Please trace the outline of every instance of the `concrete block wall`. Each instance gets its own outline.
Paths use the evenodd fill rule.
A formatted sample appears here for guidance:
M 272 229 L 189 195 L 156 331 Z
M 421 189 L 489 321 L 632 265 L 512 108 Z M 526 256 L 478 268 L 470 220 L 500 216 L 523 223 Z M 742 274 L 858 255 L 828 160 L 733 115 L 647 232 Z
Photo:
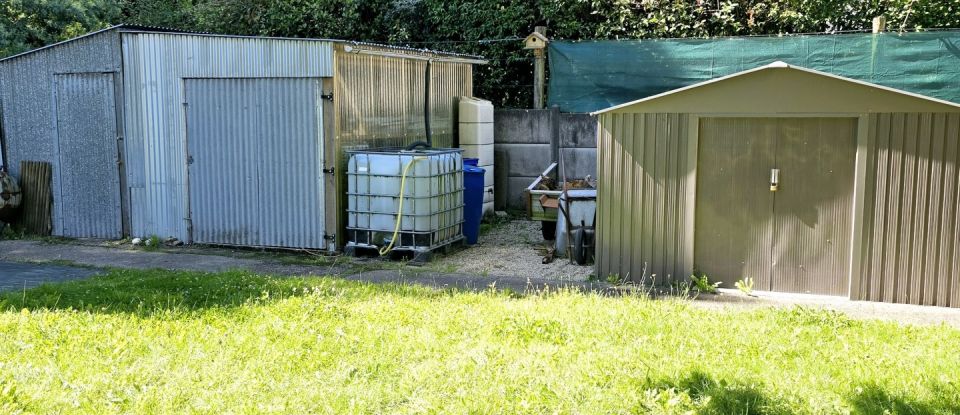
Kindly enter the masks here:
M 572 113 L 562 113 L 556 108 L 539 110 L 525 109 L 502 109 L 496 111 L 494 119 L 495 163 L 495 205 L 498 210 L 511 209 L 525 209 L 524 190 L 551 162 L 558 161 L 562 155 L 568 178 L 582 178 L 588 175 L 596 177 L 596 137 L 597 125 L 596 118 L 588 114 Z

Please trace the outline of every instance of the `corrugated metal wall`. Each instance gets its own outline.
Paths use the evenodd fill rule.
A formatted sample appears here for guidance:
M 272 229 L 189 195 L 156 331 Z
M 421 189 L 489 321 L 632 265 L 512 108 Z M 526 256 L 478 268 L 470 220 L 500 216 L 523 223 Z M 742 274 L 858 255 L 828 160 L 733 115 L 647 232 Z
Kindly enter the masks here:
M 194 242 L 233 245 L 302 248 L 325 248 L 322 155 L 323 147 L 322 126 L 319 111 L 320 80 L 309 79 L 271 78 L 267 79 L 190 79 L 186 81 L 188 144 L 191 158 L 189 171 L 190 203 Z
M 338 139 L 342 147 L 367 146 L 375 147 L 392 146 L 401 146 L 424 139 L 424 72 L 427 64 L 424 60 L 343 52 L 339 49 L 336 56 L 335 99 L 338 115 Z M 455 121 L 455 99 L 460 96 L 472 96 L 472 64 L 436 61 L 431 63 L 431 130 L 435 147 L 452 147 L 456 130 Z
M 856 299 L 891 302 L 960 307 L 960 190 L 960 114 L 896 113 L 868 115 L 867 167 L 864 194 L 863 236 L 860 255 L 861 262 L 859 279 L 854 285 L 860 288 L 850 295 Z
M 0 165 L 7 165 L 7 149 L 6 140 L 3 122 L 3 102 L 2 98 L 3 96 L 2 92 L 4 88 L 4 83 L 2 73 L 0 73 Z
M 333 54 L 331 42 L 312 40 L 272 39 L 157 33 L 123 33 L 126 156 L 127 180 L 130 191 L 132 234 L 173 236 L 186 240 L 188 236 L 186 170 L 186 131 L 183 107 L 183 78 L 234 78 L 287 77 L 316 78 L 333 76 Z
M 122 235 L 119 154 L 115 85 L 115 73 L 75 73 L 55 75 L 59 156 L 61 171 L 59 192 L 55 192 L 54 200 L 60 201 L 62 235 L 66 237 L 119 239 Z
M 604 277 L 613 274 L 636 281 L 662 283 L 672 280 L 685 280 L 692 266 L 693 187 L 696 144 L 689 141 L 689 117 L 685 114 L 629 114 L 609 113 L 602 115 L 599 142 L 598 174 L 601 179 L 598 197 L 597 252 L 596 264 L 598 275 Z
M 425 60 L 344 52 L 338 47 L 336 54 L 335 94 L 337 143 L 337 182 L 342 190 L 346 188 L 346 157 L 344 151 L 353 148 L 369 148 L 407 145 L 424 139 L 424 72 L 427 64 Z M 467 63 L 435 61 L 430 64 L 431 77 L 430 94 L 432 140 L 435 147 L 453 147 L 457 128 L 455 124 L 456 99 L 461 96 L 473 96 L 472 65 Z M 342 237 L 346 217 L 341 214 L 340 229 L 337 234 Z M 344 192 L 339 192 L 339 206 L 345 206 Z M 364 49 L 375 51 L 381 49 L 365 45 Z M 341 237 L 337 243 L 344 243 Z
M 3 126 L 7 149 L 7 159 L 11 173 L 18 177 L 20 162 L 27 160 L 50 162 L 53 168 L 52 183 L 54 194 L 69 193 L 75 189 L 64 185 L 63 176 L 84 174 L 77 171 L 65 171 L 60 162 L 54 76 L 58 74 L 85 73 L 117 73 L 121 70 L 120 41 L 116 31 L 107 31 L 87 36 L 65 44 L 6 60 L 0 62 L 0 78 L 4 79 L 0 92 L 0 99 L 3 103 Z M 63 235 L 63 200 L 55 199 L 53 205 L 53 235 Z

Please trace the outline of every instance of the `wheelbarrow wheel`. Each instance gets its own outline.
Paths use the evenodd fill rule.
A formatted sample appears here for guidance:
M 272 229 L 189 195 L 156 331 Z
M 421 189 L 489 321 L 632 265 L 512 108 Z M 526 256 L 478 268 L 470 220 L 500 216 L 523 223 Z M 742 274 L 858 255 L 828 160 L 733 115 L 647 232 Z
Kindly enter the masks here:
M 573 232 L 572 239 L 572 255 L 575 263 L 579 265 L 586 265 L 589 261 L 586 240 L 586 231 L 583 227 L 579 227 Z
M 542 235 L 545 240 L 554 240 L 556 237 L 556 230 L 557 222 L 553 221 L 541 221 L 541 225 Z

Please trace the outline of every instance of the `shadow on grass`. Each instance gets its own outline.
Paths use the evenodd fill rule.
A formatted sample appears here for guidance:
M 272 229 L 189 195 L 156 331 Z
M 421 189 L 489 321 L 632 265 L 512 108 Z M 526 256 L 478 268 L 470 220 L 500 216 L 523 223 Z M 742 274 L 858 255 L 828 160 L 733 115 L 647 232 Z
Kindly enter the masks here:
M 703 403 L 696 412 L 700 414 L 784 415 L 796 413 L 795 408 L 796 401 L 792 403 L 769 397 L 764 393 L 762 384 L 747 384 L 722 380 L 718 381 L 703 372 L 694 371 L 679 380 L 662 382 L 663 386 L 685 391 L 693 400 Z M 925 388 L 930 392 L 924 399 L 892 393 L 881 386 L 873 383 L 863 385 L 851 391 L 843 398 L 852 414 L 898 414 L 902 415 L 941 414 L 960 414 L 960 388 L 954 383 L 932 382 Z
M 854 413 L 873 414 L 898 414 L 903 415 L 918 414 L 960 414 L 960 390 L 956 384 L 935 382 L 927 385 L 933 396 L 928 399 L 923 400 L 890 392 L 875 384 L 862 385 L 850 394 L 848 401 Z
M 278 277 L 258 275 L 245 271 L 233 271 L 218 273 L 154 270 L 115 270 L 104 275 L 81 280 L 43 285 L 26 291 L 0 293 L 0 311 L 15 310 L 64 310 L 68 309 L 104 313 L 129 313 L 143 315 L 151 315 L 169 312 L 187 312 L 238 307 L 249 304 L 264 304 L 292 297 L 306 295 L 362 297 L 390 293 L 397 295 L 425 297 L 445 295 L 445 291 L 410 285 L 361 283 L 330 277 Z
M 701 371 L 693 371 L 687 376 L 679 380 L 666 382 L 666 386 L 686 391 L 696 401 L 706 402 L 697 413 L 704 414 L 735 414 L 750 415 L 773 414 L 790 414 L 795 413 L 785 407 L 788 406 L 770 399 L 762 392 L 760 385 L 732 383 L 722 380 L 718 381 Z

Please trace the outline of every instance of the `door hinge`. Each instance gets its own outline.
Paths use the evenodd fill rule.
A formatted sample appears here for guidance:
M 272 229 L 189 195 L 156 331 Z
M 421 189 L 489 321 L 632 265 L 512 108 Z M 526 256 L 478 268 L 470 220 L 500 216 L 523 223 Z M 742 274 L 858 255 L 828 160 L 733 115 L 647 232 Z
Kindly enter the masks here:
M 124 146 L 123 141 L 123 137 L 121 136 L 117 136 L 117 149 L 116 162 L 119 166 L 123 164 L 123 148 Z
M 322 169 L 322 172 L 326 174 L 334 174 L 335 172 L 335 168 L 331 167 L 332 168 L 326 168 Z
M 333 92 L 329 92 L 331 93 L 323 94 L 322 93 L 321 98 L 329 101 L 332 102 L 334 101 L 334 96 Z
M 188 165 L 192 165 L 194 163 L 194 159 L 192 155 L 189 155 L 187 158 L 187 163 Z

